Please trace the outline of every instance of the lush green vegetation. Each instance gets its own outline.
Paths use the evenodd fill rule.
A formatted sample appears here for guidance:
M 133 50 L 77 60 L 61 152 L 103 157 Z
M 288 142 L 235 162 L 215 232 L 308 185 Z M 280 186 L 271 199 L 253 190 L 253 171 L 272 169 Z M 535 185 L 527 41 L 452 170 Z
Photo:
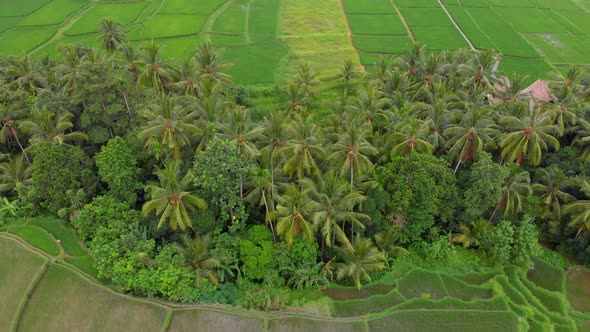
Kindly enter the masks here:
M 466 329 L 481 321 L 487 330 L 573 329 L 584 314 L 570 308 L 563 285 L 566 265 L 560 255 L 539 248 L 540 239 L 571 260 L 588 265 L 590 172 L 588 107 L 590 92 L 587 74 L 576 66 L 549 82 L 550 102 L 522 92 L 526 86 L 523 78 L 501 78 L 496 66 L 501 56 L 493 51 L 428 52 L 420 43 L 394 59 L 381 58 L 368 73 L 360 73 L 351 60 L 343 62 L 339 75 L 320 76 L 309 63 L 299 63 L 285 86 L 251 87 L 234 84 L 226 71 L 230 64 L 209 41 L 198 46 L 194 54 L 177 61 L 163 57 L 158 42 L 152 41 L 137 47 L 126 39 L 125 26 L 109 18 L 100 22 L 99 49 L 78 44 L 60 46 L 57 58 L 32 59 L 28 54 L 0 59 L 1 164 L 0 179 L 2 227 L 45 253 L 52 261 L 22 317 L 22 329 L 38 330 L 41 326 L 58 327 L 51 317 L 64 308 L 77 317 L 92 292 L 113 306 L 95 306 L 96 317 L 75 323 L 89 330 L 112 315 L 114 325 L 125 318 L 123 298 L 89 285 L 72 270 L 76 268 L 127 294 L 182 303 L 216 303 L 268 311 L 296 306 L 328 315 L 363 317 L 353 323 L 302 318 L 249 318 L 253 329 L 274 329 L 281 325 L 351 327 L 361 324 L 373 329 L 389 326 L 411 329 Z M 197 315 L 216 329 L 219 313 L 174 312 L 135 301 L 139 318 L 125 321 L 133 329 L 146 317 L 181 328 Z M 318 291 L 333 284 L 380 295 L 339 303 L 320 295 Z M 249 22 L 253 40 L 277 43 L 265 22 Z M 71 285 L 51 314 L 41 313 L 55 289 Z M 259 2 L 253 12 L 268 13 L 280 10 L 269 2 Z M 549 271 L 547 280 L 534 271 L 525 275 L 534 258 L 538 267 Z M 230 317 L 226 325 L 241 324 L 238 318 Z M 241 71 L 239 62 L 231 70 Z

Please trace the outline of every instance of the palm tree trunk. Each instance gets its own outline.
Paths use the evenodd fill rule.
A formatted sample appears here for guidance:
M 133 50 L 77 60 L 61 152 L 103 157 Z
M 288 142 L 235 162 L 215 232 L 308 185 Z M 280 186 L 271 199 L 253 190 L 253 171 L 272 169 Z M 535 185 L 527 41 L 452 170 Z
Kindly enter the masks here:
M 457 171 L 461 164 L 461 160 L 459 159 L 454 170 L 454 174 L 456 174 Z
M 263 199 L 265 206 L 266 214 L 265 219 L 268 218 L 269 214 L 269 206 L 266 197 L 265 190 L 263 189 L 261 190 Z M 276 236 L 273 224 L 271 219 L 268 220 L 271 230 L 273 237 L 273 242 L 276 243 Z
M 131 112 L 126 95 L 125 91 L 124 93 L 123 91 L 123 96 L 127 111 L 128 111 L 129 120 L 130 122 L 132 117 Z

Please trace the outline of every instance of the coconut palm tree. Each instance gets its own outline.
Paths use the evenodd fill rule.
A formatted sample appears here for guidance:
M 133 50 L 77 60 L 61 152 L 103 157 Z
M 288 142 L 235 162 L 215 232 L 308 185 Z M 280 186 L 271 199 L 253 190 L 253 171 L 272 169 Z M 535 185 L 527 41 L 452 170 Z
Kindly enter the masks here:
M 287 100 L 283 103 L 282 108 L 288 113 L 295 111 L 300 111 L 305 109 L 309 101 L 309 100 L 305 95 L 303 88 L 299 84 L 292 83 L 288 85 L 286 92 L 286 98 Z
M 272 178 L 271 172 L 267 169 L 259 167 L 255 167 L 249 171 L 250 173 L 244 184 L 247 192 L 244 198 L 244 200 L 258 206 L 265 206 L 265 219 L 269 224 L 273 235 L 273 239 L 276 243 L 276 234 L 270 212 L 275 210 L 275 203 L 272 195 L 277 189 Z
M 481 109 L 472 109 L 467 112 L 461 114 L 459 123 L 446 129 L 443 133 L 444 137 L 448 137 L 446 144 L 448 148 L 448 154 L 451 160 L 456 161 L 455 174 L 461 164 L 466 164 L 477 158 L 487 145 L 494 142 L 494 138 L 497 134 L 497 127 L 493 120 L 490 119 L 487 112 Z
M 348 97 L 348 91 L 349 85 L 351 80 L 355 78 L 358 74 L 355 69 L 353 63 L 351 59 L 346 59 L 340 73 L 340 79 L 345 82 L 344 83 L 344 95 Z
M 6 144 L 12 141 L 16 142 L 18 146 L 26 160 L 30 163 L 30 159 L 26 153 L 24 148 L 20 141 L 19 135 L 14 117 L 16 114 L 14 110 L 5 105 L 0 104 L 0 122 L 1 126 L 0 131 L 0 143 Z
M 128 42 L 123 44 L 119 48 L 120 52 L 122 56 L 122 59 L 118 59 L 122 64 L 123 68 L 127 69 L 131 76 L 131 83 L 135 85 L 139 84 L 139 67 L 141 64 L 140 58 L 140 54 L 136 50 L 132 43 Z
M 200 287 L 205 279 L 216 285 L 219 284 L 219 279 L 217 269 L 221 267 L 221 262 L 217 259 L 210 256 L 210 251 L 214 244 L 213 238 L 209 234 L 202 236 L 197 235 L 195 238 L 191 239 L 186 234 L 181 237 L 182 241 L 182 244 L 176 244 L 176 250 L 185 256 L 186 260 L 195 270 L 195 286 Z
M 302 179 L 304 175 L 309 174 L 318 170 L 317 162 L 326 158 L 327 154 L 322 142 L 322 132 L 319 126 L 313 122 L 312 116 L 305 116 L 295 115 L 293 125 L 287 128 L 287 132 L 290 138 L 285 143 L 281 156 L 283 159 L 283 170 L 290 176 L 296 175 L 298 179 Z
M 197 97 L 200 95 L 200 88 L 197 65 L 193 57 L 188 57 L 190 58 L 186 58 L 181 62 L 180 67 L 175 76 L 177 77 L 176 81 L 173 85 L 176 91 L 181 94 L 186 95 L 191 95 Z
M 221 52 L 214 49 L 211 43 L 208 41 L 199 46 L 194 56 L 198 67 L 198 73 L 200 77 L 208 78 L 213 81 L 219 81 L 223 82 L 228 80 L 228 76 L 220 71 L 224 69 L 229 66 L 229 64 L 221 60 Z
M 508 178 L 504 181 L 504 185 L 502 189 L 502 195 L 501 199 L 496 206 L 490 218 L 491 221 L 500 210 L 504 209 L 504 217 L 514 216 L 522 211 L 524 206 L 524 202 L 527 196 L 531 195 L 533 191 L 530 184 L 530 175 L 527 171 L 523 171 L 520 167 L 512 166 Z
M 138 77 L 138 82 L 142 82 L 149 85 L 153 88 L 156 95 L 164 93 L 164 88 L 169 82 L 171 78 L 171 74 L 169 68 L 162 59 L 159 46 L 153 40 L 143 45 L 140 49 L 141 53 L 141 57 L 139 62 L 142 66 L 144 68 Z
M 485 220 L 479 220 L 475 222 L 472 222 L 468 225 L 461 225 L 459 226 L 461 233 L 456 235 L 451 238 L 451 241 L 455 243 L 461 243 L 465 248 L 474 247 L 478 247 L 484 235 L 490 231 L 493 227 L 489 221 Z
M 458 65 L 458 73 L 467 78 L 463 82 L 463 86 L 467 87 L 474 86 L 484 86 L 491 89 L 496 82 L 495 73 L 496 64 L 499 60 L 499 55 L 494 50 L 487 50 L 472 52 L 471 61 L 468 63 L 462 63 Z
M 64 112 L 59 115 L 44 108 L 40 111 L 35 109 L 31 119 L 20 122 L 19 129 L 30 136 L 29 143 L 32 145 L 47 141 L 62 144 L 66 144 L 83 141 L 88 139 L 88 137 L 85 133 L 79 132 L 67 132 L 74 127 L 72 120 L 75 116 L 69 112 Z
M 12 192 L 18 190 L 20 186 L 29 186 L 32 182 L 31 175 L 32 177 L 33 168 L 21 154 L 10 159 L 6 162 L 0 163 L 0 192 Z
M 367 197 L 360 192 L 355 190 L 343 179 L 338 176 L 335 171 L 330 171 L 319 178 L 317 182 L 307 180 L 306 184 L 311 190 L 311 196 L 320 204 L 320 208 L 318 212 L 314 214 L 313 220 L 315 225 L 321 230 L 323 240 L 329 248 L 334 244 L 336 239 L 342 244 L 346 246 L 351 246 L 351 242 L 345 233 L 346 222 L 350 224 L 351 236 L 355 227 L 361 230 L 365 228 L 362 222 L 370 219 L 369 216 L 363 213 L 353 211 L 354 207 L 365 201 Z
M 388 134 L 386 140 L 390 143 L 387 145 L 392 146 L 391 151 L 391 156 L 398 156 L 402 155 L 409 156 L 414 151 L 421 153 L 432 154 L 434 150 L 434 146 L 424 138 L 428 135 L 429 131 L 427 122 L 417 119 L 413 119 L 411 118 L 401 125 L 398 132 Z
M 301 189 L 297 184 L 289 183 L 282 186 L 283 190 L 281 195 L 277 197 L 278 204 L 275 211 L 271 212 L 271 217 L 277 219 L 276 228 L 277 234 L 284 236 L 287 245 L 291 245 L 297 236 L 302 235 L 309 241 L 313 241 L 314 231 L 314 227 L 312 223 L 314 216 L 320 209 L 320 205 L 310 197 L 310 188 Z
M 532 187 L 533 192 L 539 197 L 543 211 L 541 215 L 542 217 L 549 218 L 553 221 L 559 221 L 561 217 L 561 205 L 575 200 L 575 197 L 564 191 L 565 190 L 573 185 L 572 181 L 566 176 L 562 170 L 557 167 L 552 167 L 548 168 L 542 168 L 537 170 L 535 175 L 539 182 L 533 184 Z
M 387 122 L 386 116 L 384 114 L 384 110 L 390 102 L 390 100 L 384 97 L 381 91 L 374 87 L 369 85 L 368 85 L 358 90 L 357 95 L 354 99 L 352 104 L 344 108 L 363 117 L 366 122 L 371 123 Z
M 103 48 L 110 54 L 114 54 L 121 44 L 125 42 L 126 38 L 123 30 L 121 24 L 111 18 L 103 18 L 100 23 L 100 34 L 97 39 L 99 39 Z
M 188 212 L 197 209 L 207 209 L 207 203 L 201 198 L 190 192 L 192 180 L 190 172 L 182 176 L 180 173 L 180 162 L 176 161 L 167 162 L 166 168 L 162 169 L 158 169 L 155 173 L 159 179 L 160 185 L 149 185 L 146 190 L 150 196 L 150 200 L 144 203 L 142 210 L 142 214 L 146 216 L 153 211 L 160 217 L 157 227 L 160 228 L 167 224 L 174 230 L 180 228 L 183 232 L 188 228 L 192 228 L 192 222 Z
M 343 176 L 348 173 L 350 181 L 351 188 L 354 187 L 354 179 L 371 170 L 373 166 L 370 157 L 378 153 L 377 149 L 368 142 L 372 134 L 371 126 L 364 126 L 357 121 L 351 121 L 344 132 L 338 135 L 338 139 L 335 143 L 331 145 L 330 150 L 334 152 L 328 158 L 337 162 L 340 167 L 340 175 Z
M 12 77 L 13 79 L 10 85 L 34 93 L 39 88 L 43 88 L 47 86 L 47 80 L 36 67 L 29 54 L 24 53 L 20 56 L 11 58 L 6 71 L 6 77 Z
M 535 111 L 531 111 L 529 115 L 519 118 L 515 116 L 506 116 L 500 119 L 500 123 L 509 128 L 509 132 L 503 135 L 499 139 L 499 145 L 502 150 L 501 154 L 506 160 L 514 162 L 521 166 L 526 159 L 534 166 L 540 165 L 543 151 L 547 151 L 550 146 L 556 150 L 560 147 L 559 141 L 554 137 L 558 132 L 558 127 L 552 123 L 552 119 L 548 114 Z
M 580 200 L 567 204 L 563 210 L 563 214 L 572 216 L 568 225 L 569 226 L 577 229 L 577 236 L 584 231 L 590 230 L 590 200 Z M 586 196 L 590 198 L 590 183 L 586 180 L 580 180 L 579 183 L 581 188 L 580 189 Z
M 360 290 L 363 280 L 371 281 L 370 272 L 378 271 L 385 268 L 385 258 L 384 253 L 377 249 L 369 238 L 358 237 L 353 241 L 352 246 L 343 246 L 338 248 L 338 255 L 341 261 L 342 262 L 336 264 L 337 270 L 337 279 L 340 280 L 346 277 L 351 277 L 356 287 Z
M 426 48 L 424 44 L 416 43 L 412 48 L 408 50 L 400 57 L 396 59 L 397 64 L 403 71 L 407 72 L 408 77 L 412 78 L 418 74 L 420 70 L 420 64 L 422 63 L 425 53 Z
M 294 82 L 301 89 L 304 96 L 308 98 L 312 95 L 314 86 L 319 82 L 317 78 L 318 74 L 314 71 L 309 63 L 300 63 L 297 68 L 297 75 Z
M 260 156 L 260 152 L 254 143 L 262 134 L 265 131 L 263 127 L 254 125 L 254 124 L 250 119 L 249 110 L 237 107 L 229 111 L 228 118 L 219 128 L 221 132 L 220 136 L 230 141 L 235 144 L 240 154 L 249 160 Z
M 155 145 L 167 148 L 172 154 L 175 159 L 179 159 L 181 154 L 181 149 L 190 146 L 194 137 L 200 132 L 200 128 L 194 122 L 197 113 L 189 107 L 184 107 L 178 103 L 176 97 L 161 97 L 156 103 L 149 106 L 144 112 L 144 116 L 147 120 L 146 128 L 140 132 L 139 138 L 144 141 L 146 147 Z M 160 154 L 165 154 L 162 150 Z

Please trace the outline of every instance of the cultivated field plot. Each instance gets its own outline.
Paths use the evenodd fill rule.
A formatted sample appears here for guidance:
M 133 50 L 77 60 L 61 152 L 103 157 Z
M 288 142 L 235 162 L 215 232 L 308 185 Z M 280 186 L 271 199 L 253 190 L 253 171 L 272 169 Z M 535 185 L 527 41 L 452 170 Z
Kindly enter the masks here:
M 402 54 L 417 42 L 425 43 L 429 51 L 454 50 L 461 48 L 494 49 L 502 53 L 504 58 L 500 69 L 509 74 L 531 75 L 531 80 L 552 71 L 563 72 L 570 64 L 590 65 L 590 1 L 586 0 L 325 0 L 142 0 L 116 1 L 89 0 L 32 0 L 0 1 L 0 57 L 28 52 L 39 58 L 43 55 L 59 55 L 55 48 L 61 43 L 81 42 L 99 48 L 99 21 L 109 16 L 122 24 L 129 40 L 139 47 L 146 41 L 155 40 L 165 57 L 180 58 L 193 55 L 199 43 L 209 40 L 217 47 L 225 49 L 225 61 L 235 64 L 227 70 L 236 82 L 244 84 L 284 83 L 291 79 L 298 63 L 307 61 L 323 76 L 334 76 L 347 58 L 371 68 L 382 58 Z

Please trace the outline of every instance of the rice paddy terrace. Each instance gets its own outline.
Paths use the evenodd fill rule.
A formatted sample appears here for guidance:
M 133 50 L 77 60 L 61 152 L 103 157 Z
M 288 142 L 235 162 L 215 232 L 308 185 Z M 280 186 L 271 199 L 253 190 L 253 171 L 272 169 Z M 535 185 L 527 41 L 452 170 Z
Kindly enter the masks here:
M 235 81 L 245 84 L 280 82 L 293 68 L 292 63 L 304 60 L 313 64 L 317 71 L 327 74 L 336 71 L 345 59 L 351 59 L 370 68 L 380 57 L 401 53 L 415 42 L 423 42 L 433 51 L 464 48 L 495 49 L 505 55 L 501 67 L 505 72 L 544 76 L 550 71 L 564 71 L 571 64 L 590 65 L 590 0 L 294 0 L 139 0 L 135 1 L 69 0 L 0 0 L 0 56 L 30 52 L 36 56 L 57 53 L 56 48 L 60 43 L 82 42 L 97 47 L 99 19 L 109 16 L 123 24 L 128 39 L 139 45 L 147 40 L 156 40 L 167 57 L 184 57 L 194 52 L 196 43 L 210 39 L 215 46 L 225 48 L 225 59 L 235 65 L 229 71 Z
M 590 274 L 587 270 L 573 270 L 567 273 L 540 261 L 527 273 L 520 269 L 508 267 L 501 271 L 491 270 L 467 274 L 452 274 L 415 268 L 400 276 L 391 276 L 360 291 L 349 288 L 333 288 L 324 290 L 324 294 L 333 299 L 331 312 L 322 314 L 303 308 L 293 308 L 282 312 L 266 313 L 219 305 L 204 305 L 182 306 L 131 297 L 116 292 L 97 281 L 91 258 L 77 239 L 72 229 L 53 218 L 36 218 L 17 222 L 0 230 L 0 292 L 3 296 L 3 305 L 0 309 L 0 331 L 91 331 L 98 330 L 121 331 L 187 331 L 191 330 L 220 331 L 385 331 L 473 331 L 475 326 L 480 331 L 587 331 L 590 326 L 590 305 L 587 284 Z M 62 246 L 55 244 L 58 237 Z

